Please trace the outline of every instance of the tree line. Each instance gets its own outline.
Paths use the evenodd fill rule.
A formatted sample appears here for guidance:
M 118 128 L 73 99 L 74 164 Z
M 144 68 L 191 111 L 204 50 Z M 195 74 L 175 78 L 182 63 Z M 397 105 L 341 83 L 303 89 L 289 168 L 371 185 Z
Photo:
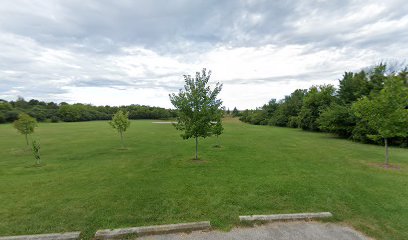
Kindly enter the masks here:
M 271 99 L 268 103 L 257 109 L 240 111 L 240 121 L 258 125 L 272 125 L 285 127 L 300 128 L 304 130 L 330 132 L 342 137 L 365 143 L 390 144 L 407 147 L 408 143 L 408 75 L 407 68 L 397 71 L 390 71 L 385 64 L 380 64 L 370 69 L 353 72 L 345 72 L 340 81 L 337 89 L 332 85 L 325 85 L 313 86 L 308 89 L 297 89 L 288 96 L 281 100 Z
M 17 100 L 13 101 L 0 100 L 0 123 L 6 123 L 13 122 L 18 119 L 20 113 L 26 113 L 40 122 L 46 121 L 53 122 L 63 121 L 66 122 L 72 122 L 98 120 L 110 120 L 115 113 L 121 110 L 129 113 L 129 119 L 167 119 L 176 117 L 176 110 L 140 105 L 132 105 L 116 107 L 117 106 L 93 106 L 95 105 L 77 103 L 73 104 L 69 104 L 65 102 L 58 103 L 41 101 L 33 99 L 27 101 L 20 96 Z

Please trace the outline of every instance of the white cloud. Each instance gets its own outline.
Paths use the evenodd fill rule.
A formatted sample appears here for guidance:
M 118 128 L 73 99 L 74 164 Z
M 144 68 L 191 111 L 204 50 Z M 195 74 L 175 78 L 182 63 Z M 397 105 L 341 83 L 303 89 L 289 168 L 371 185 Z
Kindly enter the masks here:
M 36 98 L 42 100 L 80 102 L 105 105 L 142 104 L 170 107 L 168 94 L 183 87 L 183 74 L 193 74 L 205 67 L 213 71 L 212 82 L 219 81 L 225 85 L 221 95 L 226 107 L 253 108 L 260 106 L 272 98 L 281 98 L 298 88 L 307 88 L 314 84 L 336 84 L 344 71 L 354 71 L 387 59 L 405 60 L 408 50 L 405 46 L 408 39 L 408 7 L 403 0 L 379 1 L 245 1 L 179 1 L 176 5 L 166 1 L 140 2 L 116 1 L 103 4 L 98 1 L 36 1 L 12 0 L 0 2 L 0 97 L 11 100 L 20 95 L 26 98 Z

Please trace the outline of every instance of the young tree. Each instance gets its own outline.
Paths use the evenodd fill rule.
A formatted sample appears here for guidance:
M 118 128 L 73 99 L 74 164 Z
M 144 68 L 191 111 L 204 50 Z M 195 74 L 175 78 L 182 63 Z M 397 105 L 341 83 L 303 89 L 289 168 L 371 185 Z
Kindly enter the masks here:
M 41 164 L 40 149 L 40 144 L 35 140 L 33 141 L 32 142 L 32 150 L 34 157 L 36 160 L 36 165 L 40 165 Z
M 109 121 L 109 124 L 120 133 L 122 148 L 125 148 L 123 136 L 124 132 L 129 128 L 130 124 L 130 122 L 128 118 L 128 112 L 124 112 L 121 110 L 120 110 L 114 114 L 111 121 Z
M 220 147 L 219 138 L 219 134 L 220 136 L 223 132 L 224 128 L 223 128 L 221 119 L 218 121 L 217 121 L 213 127 L 213 134 L 216 135 L 217 139 L 217 143 L 216 147 Z
M 33 133 L 35 128 L 37 125 L 37 121 L 33 118 L 29 116 L 29 115 L 25 113 L 20 113 L 19 116 L 18 120 L 15 120 L 13 124 L 14 126 L 20 133 L 25 135 L 26 143 L 28 147 L 29 144 L 28 139 L 28 135 Z
M 389 162 L 388 145 L 388 139 L 394 137 L 404 137 L 408 136 L 408 109 L 405 108 L 408 104 L 408 86 L 404 84 L 404 80 L 397 76 L 391 75 L 385 81 L 384 88 L 377 94 L 371 96 L 371 98 L 365 97 L 356 102 L 353 106 L 354 111 L 356 116 L 361 118 L 366 121 L 370 128 L 377 130 L 378 134 L 370 136 L 372 138 L 383 138 L 385 146 L 385 163 L 387 166 Z
M 212 91 L 208 85 L 211 74 L 210 70 L 207 74 L 205 67 L 201 73 L 197 71 L 195 78 L 193 78 L 189 75 L 184 75 L 185 85 L 183 91 L 181 88 L 178 94 L 174 93 L 169 95 L 171 102 L 178 111 L 177 124 L 175 124 L 176 129 L 183 131 L 185 132 L 181 135 L 183 139 L 195 138 L 196 151 L 195 152 L 195 159 L 198 160 L 198 138 L 211 136 L 215 123 L 219 122 L 223 111 L 221 107 L 222 101 L 216 97 L 221 92 L 222 86 L 218 82 Z

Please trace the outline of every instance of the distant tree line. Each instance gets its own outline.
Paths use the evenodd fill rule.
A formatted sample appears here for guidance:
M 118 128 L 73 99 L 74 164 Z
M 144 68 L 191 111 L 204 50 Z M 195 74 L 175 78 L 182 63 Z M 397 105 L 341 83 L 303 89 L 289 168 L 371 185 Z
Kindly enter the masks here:
M 88 104 L 84 104 L 78 103 L 74 104 L 70 104 L 63 102 L 58 104 L 53 102 L 46 102 L 33 99 L 27 101 L 23 98 L 19 97 L 17 100 L 13 101 L 0 100 L 0 123 L 9 123 L 17 120 L 20 113 L 25 113 L 41 122 L 45 121 L 54 122 L 62 121 L 69 122 L 87 121 L 96 120 L 112 120 L 112 115 L 121 110 L 129 113 L 129 119 L 167 119 L 176 117 L 176 110 L 140 105 L 132 105 L 116 107 L 117 106 L 95 106 Z
M 355 73 L 347 71 L 340 80 L 338 89 L 331 85 L 313 86 L 307 90 L 299 89 L 279 101 L 273 99 L 261 107 L 254 110 L 240 111 L 239 116 L 241 121 L 257 125 L 272 125 L 285 127 L 300 128 L 304 130 L 330 132 L 342 137 L 366 143 L 381 143 L 383 139 L 372 137 L 380 135 L 378 129 L 373 127 L 359 112 L 365 108 L 376 108 L 371 113 L 372 117 L 388 123 L 390 131 L 403 131 L 387 140 L 390 144 L 408 147 L 407 129 L 408 125 L 408 98 L 405 94 L 408 90 L 408 73 L 407 69 L 391 72 L 383 63 L 372 68 Z M 364 101 L 378 102 L 379 106 L 361 107 Z M 394 110 L 394 106 L 398 108 L 395 116 L 385 112 Z M 381 119 L 388 114 L 395 119 Z M 393 97 L 384 98 L 390 90 Z M 392 101 L 391 107 L 381 106 Z M 360 110 L 356 111 L 358 106 Z

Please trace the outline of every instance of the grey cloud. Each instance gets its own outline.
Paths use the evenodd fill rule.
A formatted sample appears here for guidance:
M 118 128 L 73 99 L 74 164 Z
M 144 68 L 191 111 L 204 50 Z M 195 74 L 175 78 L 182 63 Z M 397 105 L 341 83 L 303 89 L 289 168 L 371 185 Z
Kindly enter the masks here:
M 225 82 L 229 84 L 253 84 L 262 83 L 279 82 L 300 81 L 309 81 L 312 79 L 321 79 L 321 78 L 331 74 L 333 72 L 329 70 L 324 71 L 323 69 L 323 71 L 319 71 L 306 73 L 298 74 L 286 75 L 278 76 L 274 76 L 259 78 L 230 79 L 223 82 Z
M 189 72 L 169 68 L 159 73 L 147 64 L 138 63 L 143 73 L 141 77 L 130 77 L 121 69 L 115 68 L 113 59 L 127 55 L 122 48 L 135 46 L 150 50 L 162 56 L 181 59 L 181 63 L 199 64 L 200 55 L 219 47 L 260 47 L 269 44 L 279 47 L 295 44 L 303 46 L 304 55 L 324 50 L 348 48 L 348 57 L 356 58 L 356 52 L 363 50 L 379 52 L 386 57 L 407 57 L 408 51 L 405 46 L 408 41 L 408 31 L 404 31 L 406 25 L 391 27 L 379 32 L 369 32 L 362 37 L 362 31 L 379 23 L 390 21 L 401 22 L 408 17 L 408 6 L 404 0 L 374 1 L 335 0 L 331 1 L 261 0 L 228 0 L 224 1 L 212 0 L 181 0 L 169 1 L 165 0 L 143 1 L 122 0 L 118 1 L 98 0 L 47 1 L 43 0 L 5 0 L 0 3 L 0 73 L 0 96 L 9 94 L 11 90 L 16 89 L 24 95 L 44 96 L 65 93 L 64 86 L 83 87 L 108 87 L 117 89 L 136 88 L 163 88 L 173 91 L 179 88 L 181 76 Z M 292 81 L 305 81 L 315 78 L 333 77 L 349 69 L 334 69 L 339 65 L 327 64 L 324 69 L 317 67 L 308 72 L 283 76 L 225 80 L 232 84 L 259 84 L 267 82 Z M 358 18 L 359 14 L 368 4 L 376 4 L 385 8 L 382 12 Z M 353 14 L 358 17 L 351 18 Z

